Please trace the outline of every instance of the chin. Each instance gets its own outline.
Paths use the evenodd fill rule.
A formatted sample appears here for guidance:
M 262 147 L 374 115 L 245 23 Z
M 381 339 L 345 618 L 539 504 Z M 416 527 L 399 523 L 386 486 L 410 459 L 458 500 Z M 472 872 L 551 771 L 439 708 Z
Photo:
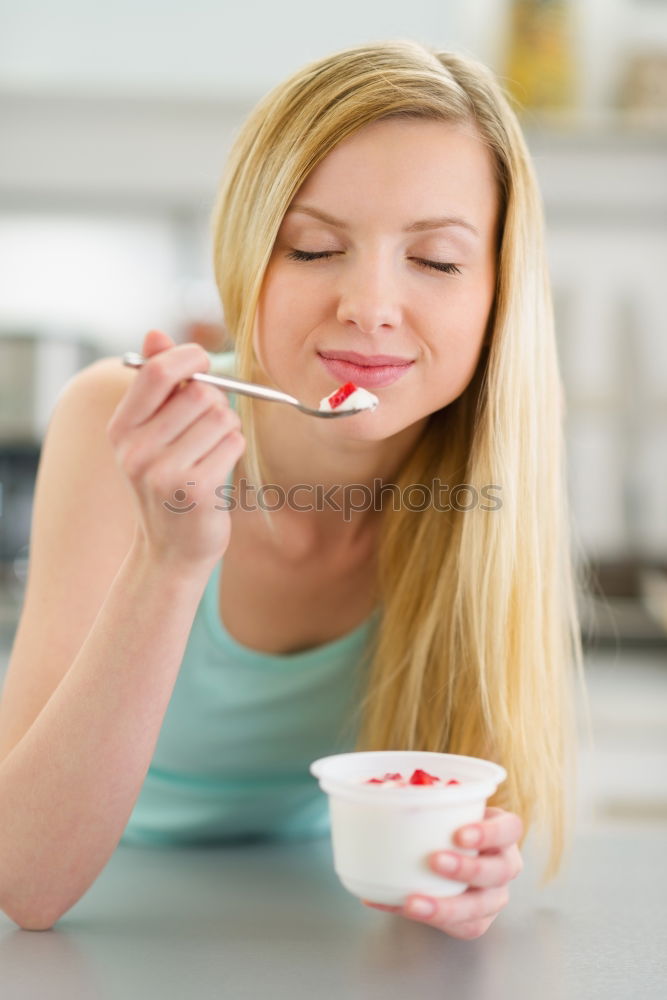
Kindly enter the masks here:
M 408 426 L 402 424 L 396 425 L 393 420 L 391 424 L 381 418 L 377 410 L 373 413 L 359 415 L 330 422 L 335 425 L 335 431 L 337 438 L 351 441 L 370 442 L 378 442 L 386 440 L 398 434 Z

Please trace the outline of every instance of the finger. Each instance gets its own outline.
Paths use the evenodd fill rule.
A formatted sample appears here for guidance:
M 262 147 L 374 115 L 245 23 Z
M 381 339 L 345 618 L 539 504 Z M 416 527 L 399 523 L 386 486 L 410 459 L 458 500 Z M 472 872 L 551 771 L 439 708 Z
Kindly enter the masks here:
M 487 807 L 484 818 L 481 822 L 465 826 L 458 829 L 453 836 L 455 843 L 462 847 L 483 849 L 497 847 L 508 847 L 518 841 L 523 833 L 523 824 L 521 818 L 516 814 L 494 807 Z
M 156 471 L 164 463 L 165 467 L 185 469 L 203 460 L 225 438 L 240 426 L 238 415 L 233 411 L 226 408 L 219 401 L 200 416 L 170 443 L 164 458 L 153 464 Z
M 523 862 L 518 847 L 514 844 L 508 849 L 489 849 L 489 853 L 481 852 L 478 856 L 471 857 L 454 851 L 438 852 L 429 856 L 429 865 L 437 873 L 453 880 L 463 882 L 470 886 L 491 887 L 504 885 L 518 876 L 523 869 Z
M 172 442 L 201 417 L 203 413 L 212 408 L 228 410 L 230 414 L 234 414 L 225 395 L 213 387 L 191 379 L 186 384 L 176 388 L 167 402 L 153 418 L 151 428 L 154 448 L 161 448 Z M 238 417 L 230 422 L 240 427 L 240 421 Z
M 409 897 L 402 912 L 405 917 L 446 929 L 451 926 L 484 919 L 498 913 L 509 902 L 509 891 L 506 885 L 498 888 L 470 888 L 463 894 L 453 897 L 438 898 L 416 895 Z M 426 906 L 419 906 L 423 903 L 430 904 L 430 913 L 426 912 Z
M 236 464 L 245 450 L 246 442 L 241 432 L 234 429 L 223 437 L 208 453 L 194 464 L 193 468 L 201 478 L 205 479 L 213 475 L 221 476 L 221 470 L 228 469 L 230 458 L 234 459 L 231 467 Z M 218 499 L 226 499 L 218 494 L 214 491 Z M 228 472 L 224 471 L 225 478 Z
M 393 906 L 385 904 L 376 903 L 361 899 L 362 904 L 366 906 L 371 908 L 375 908 L 383 911 L 392 912 L 401 912 L 402 908 L 401 906 Z
M 495 915 L 478 920 L 455 925 L 446 929 L 448 936 L 464 940 L 471 940 L 481 937 L 489 928 L 499 914 L 497 912 Z
M 148 358 L 161 351 L 169 348 L 175 346 L 175 342 L 164 332 L 157 330 L 151 330 L 145 335 L 142 347 L 142 354 L 144 358 Z
M 119 408 L 115 420 L 128 429 L 140 426 L 153 416 L 180 383 L 190 378 L 195 372 L 207 372 L 210 364 L 206 351 L 198 344 L 192 342 L 175 346 L 168 350 L 159 351 L 150 358 L 137 372 Z

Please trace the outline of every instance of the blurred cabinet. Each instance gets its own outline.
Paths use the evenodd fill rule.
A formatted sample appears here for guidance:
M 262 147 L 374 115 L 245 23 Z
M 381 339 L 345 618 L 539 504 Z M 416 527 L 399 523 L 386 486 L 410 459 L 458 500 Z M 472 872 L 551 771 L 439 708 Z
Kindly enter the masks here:
M 7 575 L 13 578 L 20 569 L 19 563 L 26 554 L 29 542 L 35 479 L 40 455 L 40 446 L 30 444 L 11 446 L 0 444 L 0 587 Z
M 664 279 L 667 263 L 667 136 L 624 130 L 603 130 L 576 133 L 528 133 L 546 205 L 549 259 L 553 286 L 560 357 L 568 404 L 567 426 L 570 488 L 576 530 L 587 552 L 601 560 L 631 558 L 667 562 L 667 334 L 664 305 Z

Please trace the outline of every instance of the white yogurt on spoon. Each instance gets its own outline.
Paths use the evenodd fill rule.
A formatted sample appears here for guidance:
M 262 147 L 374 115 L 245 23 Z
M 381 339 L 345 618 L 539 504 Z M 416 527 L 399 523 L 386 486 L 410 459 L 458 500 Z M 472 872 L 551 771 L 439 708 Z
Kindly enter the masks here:
M 362 387 L 356 387 L 351 383 L 347 383 L 319 402 L 319 411 L 362 409 L 374 410 L 378 406 L 379 398 Z

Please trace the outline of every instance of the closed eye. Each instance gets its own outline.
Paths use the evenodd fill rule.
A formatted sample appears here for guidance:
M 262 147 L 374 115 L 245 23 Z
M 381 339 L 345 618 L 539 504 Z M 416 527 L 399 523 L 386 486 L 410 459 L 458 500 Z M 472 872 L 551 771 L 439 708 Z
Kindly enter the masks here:
M 451 274 L 461 274 L 460 269 L 455 264 L 431 261 L 418 258 L 409 258 L 422 267 L 432 269 Z M 291 259 L 304 262 L 319 259 L 325 259 L 334 256 L 334 252 L 308 252 L 295 249 L 286 255 Z

